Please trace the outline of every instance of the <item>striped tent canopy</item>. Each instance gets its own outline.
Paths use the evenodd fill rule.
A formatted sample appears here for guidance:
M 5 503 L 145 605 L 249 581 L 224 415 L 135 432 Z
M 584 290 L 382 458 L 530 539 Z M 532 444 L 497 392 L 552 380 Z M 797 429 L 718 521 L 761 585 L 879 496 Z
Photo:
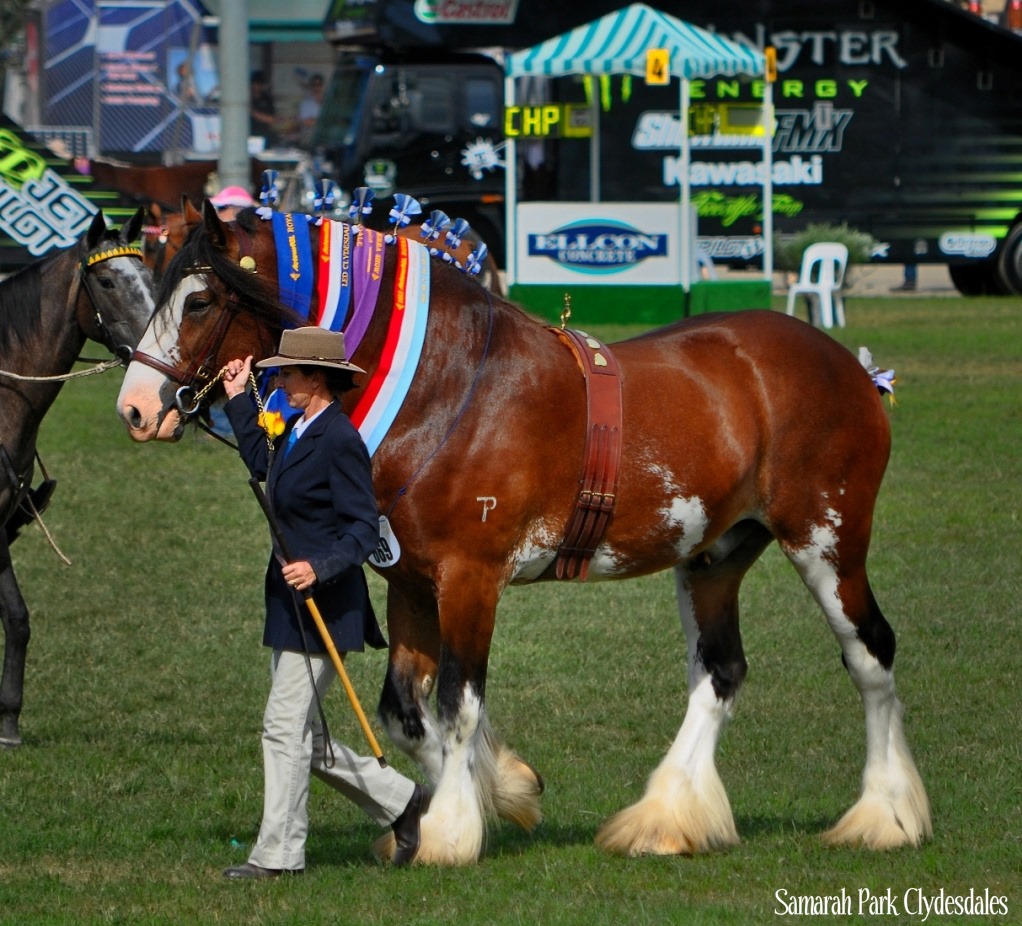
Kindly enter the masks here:
M 750 46 L 712 33 L 642 4 L 635 4 L 529 48 L 512 54 L 506 60 L 506 74 L 510 77 L 534 75 L 558 76 L 576 74 L 629 74 L 643 76 L 646 72 L 647 52 L 651 49 L 667 49 L 670 55 L 670 74 L 688 79 L 724 75 L 763 76 L 765 68 L 763 53 Z

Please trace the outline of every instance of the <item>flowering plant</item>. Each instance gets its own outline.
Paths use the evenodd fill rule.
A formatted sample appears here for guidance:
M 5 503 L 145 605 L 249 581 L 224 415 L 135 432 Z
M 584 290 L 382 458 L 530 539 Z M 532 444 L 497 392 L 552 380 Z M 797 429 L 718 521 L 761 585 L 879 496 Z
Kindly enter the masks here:
M 266 432 L 269 438 L 272 439 L 282 434 L 285 427 L 285 422 L 283 417 L 279 412 L 271 411 L 264 411 L 259 414 L 258 419 L 258 423 Z

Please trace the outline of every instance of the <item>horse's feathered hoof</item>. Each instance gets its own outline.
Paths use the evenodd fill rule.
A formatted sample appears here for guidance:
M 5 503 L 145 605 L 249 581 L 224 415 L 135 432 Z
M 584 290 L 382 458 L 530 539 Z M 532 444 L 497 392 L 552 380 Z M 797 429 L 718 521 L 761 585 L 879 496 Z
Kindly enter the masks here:
M 923 791 L 922 797 L 911 801 L 898 812 L 891 803 L 878 797 L 868 796 L 856 803 L 833 828 L 822 834 L 821 838 L 825 844 L 833 846 L 856 846 L 877 851 L 908 847 L 918 847 L 933 835 L 928 802 Z
M 864 793 L 834 827 L 821 836 L 827 845 L 858 846 L 873 850 L 884 850 L 910 846 L 917 847 L 932 836 L 931 810 L 925 788 L 912 760 L 901 726 L 901 709 L 899 704 L 893 719 L 888 763 L 881 772 L 876 771 L 864 777 Z
M 386 863 L 392 862 L 396 849 L 396 839 L 392 831 L 388 831 L 378 838 L 373 844 L 372 849 L 373 853 L 379 861 Z
M 483 842 L 481 832 L 479 838 L 466 838 L 458 839 L 449 834 L 445 835 L 442 824 L 425 814 L 420 821 L 420 842 L 418 850 L 409 865 L 436 865 L 446 867 L 462 867 L 477 864 L 482 852 Z M 387 831 L 374 842 L 372 849 L 375 856 L 383 863 L 397 863 L 397 844 L 393 831 Z
M 693 855 L 738 844 L 740 840 L 725 795 L 722 802 L 711 804 L 680 800 L 675 796 L 670 802 L 649 796 L 609 818 L 599 829 L 595 838 L 596 844 L 606 851 L 626 856 L 659 855 Z
M 502 747 L 498 756 L 497 773 L 497 784 L 494 795 L 494 804 L 497 815 L 528 832 L 534 830 L 542 820 L 542 812 L 539 799 L 545 788 L 544 780 L 531 765 L 506 747 Z

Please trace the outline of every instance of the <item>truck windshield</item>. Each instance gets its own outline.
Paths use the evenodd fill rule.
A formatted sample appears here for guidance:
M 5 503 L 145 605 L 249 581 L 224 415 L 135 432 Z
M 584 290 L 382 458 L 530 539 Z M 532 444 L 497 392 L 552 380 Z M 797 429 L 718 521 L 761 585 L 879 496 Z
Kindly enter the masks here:
M 335 70 L 323 101 L 312 141 L 313 146 L 331 149 L 347 147 L 355 142 L 354 134 L 359 114 L 358 109 L 365 96 L 364 89 L 370 75 L 371 63 L 368 59 L 355 59 L 347 62 L 339 63 Z

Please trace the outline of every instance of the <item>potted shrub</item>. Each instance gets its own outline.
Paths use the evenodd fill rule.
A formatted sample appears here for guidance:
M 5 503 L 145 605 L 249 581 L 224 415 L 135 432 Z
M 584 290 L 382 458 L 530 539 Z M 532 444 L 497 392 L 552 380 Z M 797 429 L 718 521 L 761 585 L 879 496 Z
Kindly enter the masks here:
M 820 242 L 832 242 L 845 244 L 849 251 L 848 264 L 849 268 L 858 263 L 868 262 L 871 254 L 878 243 L 872 236 L 842 223 L 838 225 L 824 224 L 810 224 L 803 230 L 794 234 L 777 234 L 774 238 L 774 263 L 776 269 L 785 273 L 788 280 L 796 277 L 799 272 L 804 251 L 812 244 Z

